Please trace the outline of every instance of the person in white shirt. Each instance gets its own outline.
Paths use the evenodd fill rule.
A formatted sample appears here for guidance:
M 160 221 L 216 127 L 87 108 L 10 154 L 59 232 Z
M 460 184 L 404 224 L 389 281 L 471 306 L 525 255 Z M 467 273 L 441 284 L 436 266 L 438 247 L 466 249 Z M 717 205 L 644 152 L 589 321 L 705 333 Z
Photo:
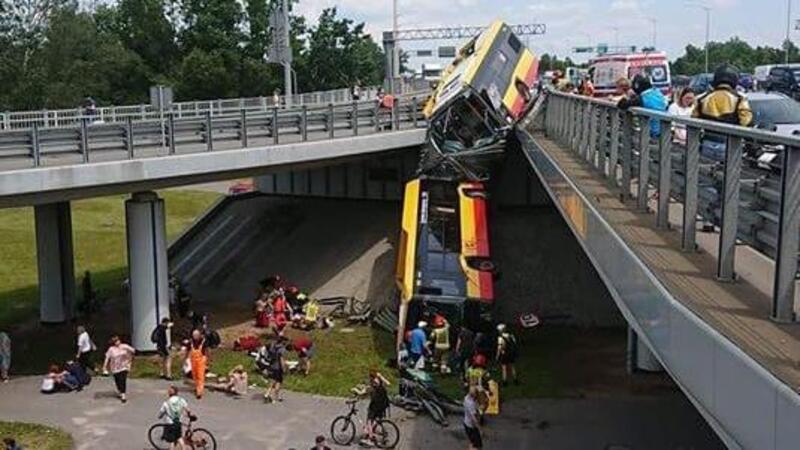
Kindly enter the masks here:
M 93 353 L 96 349 L 96 347 L 85 327 L 81 325 L 76 327 L 77 337 L 77 348 L 76 359 L 85 371 L 93 370 L 93 365 L 91 359 Z
M 185 399 L 178 395 L 178 389 L 174 386 L 168 387 L 168 398 L 162 405 L 159 411 L 158 417 L 163 419 L 168 426 L 166 427 L 163 439 L 170 444 L 170 449 L 183 449 L 184 445 L 182 433 L 182 425 L 181 420 L 184 414 L 191 420 L 195 419 L 188 407 L 188 403 Z
M 695 93 L 687 87 L 685 87 L 679 91 L 676 102 L 673 102 L 668 108 L 668 113 L 674 115 L 681 117 L 692 117 L 695 106 Z M 686 127 L 681 124 L 673 124 L 673 142 L 680 144 L 685 145 L 687 140 L 687 134 Z

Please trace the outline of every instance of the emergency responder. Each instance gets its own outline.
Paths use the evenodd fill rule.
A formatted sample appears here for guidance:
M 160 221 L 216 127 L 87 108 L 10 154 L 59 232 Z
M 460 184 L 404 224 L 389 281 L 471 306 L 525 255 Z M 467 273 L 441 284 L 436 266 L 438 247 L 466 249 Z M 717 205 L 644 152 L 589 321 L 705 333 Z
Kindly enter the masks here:
M 434 346 L 434 354 L 433 363 L 434 367 L 437 366 L 442 374 L 447 374 L 451 372 L 447 360 L 449 355 L 450 345 L 450 339 L 449 334 L 450 326 L 446 319 L 438 313 L 433 319 L 434 327 L 431 336 Z
M 742 93 L 737 92 L 736 88 L 739 79 L 738 70 L 733 66 L 724 63 L 716 69 L 713 76 L 712 85 L 713 89 L 698 98 L 693 117 L 736 125 L 748 126 L 752 125 L 753 114 L 747 99 Z

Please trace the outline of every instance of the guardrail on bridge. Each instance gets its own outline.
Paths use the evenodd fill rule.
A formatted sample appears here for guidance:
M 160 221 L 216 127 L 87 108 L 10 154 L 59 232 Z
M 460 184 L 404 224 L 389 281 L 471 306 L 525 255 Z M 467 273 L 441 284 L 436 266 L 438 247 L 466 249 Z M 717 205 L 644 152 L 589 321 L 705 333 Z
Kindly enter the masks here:
M 698 216 L 717 225 L 720 229 L 717 275 L 720 280 L 733 280 L 736 242 L 740 239 L 775 260 L 772 318 L 782 322 L 794 321 L 795 282 L 798 268 L 798 244 L 800 240 L 800 139 L 760 130 L 677 116 L 639 108 L 623 111 L 607 101 L 569 94 L 549 92 L 544 123 L 548 135 L 579 154 L 620 190 L 623 197 L 636 199 L 638 208 L 648 208 L 650 188 L 654 188 L 657 194 L 656 225 L 661 228 L 669 227 L 669 198 L 679 199 L 683 207 L 682 246 L 687 252 L 696 250 L 696 220 Z M 747 146 L 782 146 L 782 165 L 777 174 L 748 165 L 743 167 L 743 150 Z M 725 150 L 719 162 L 700 155 L 703 142 L 711 136 L 725 143 Z M 675 143 L 670 129 L 686 128 L 686 145 Z M 657 140 L 651 137 L 649 124 L 651 120 L 659 122 L 662 131 Z
M 294 136 L 294 141 L 303 141 L 355 136 L 365 132 L 378 132 L 426 126 L 422 112 L 422 99 L 400 97 L 392 110 L 379 109 L 373 100 L 311 107 L 305 105 L 295 109 L 272 108 L 266 112 L 252 112 L 243 108 L 234 116 L 212 116 L 209 111 L 201 118 L 178 118 L 176 114 L 170 114 L 163 119 L 135 122 L 129 117 L 124 123 L 102 124 L 91 124 L 86 121 L 69 128 L 40 128 L 37 124 L 28 130 L 0 131 L 0 162 L 5 158 L 29 159 L 32 167 L 46 166 L 48 157 L 62 155 L 80 155 L 79 163 L 91 163 L 93 154 L 116 151 L 123 158 L 131 159 L 154 156 L 151 149 L 157 149 L 156 154 L 171 154 L 210 151 L 217 149 L 220 143 L 234 142 L 236 147 L 246 148 L 258 140 L 267 145 L 279 145 L 286 136 Z

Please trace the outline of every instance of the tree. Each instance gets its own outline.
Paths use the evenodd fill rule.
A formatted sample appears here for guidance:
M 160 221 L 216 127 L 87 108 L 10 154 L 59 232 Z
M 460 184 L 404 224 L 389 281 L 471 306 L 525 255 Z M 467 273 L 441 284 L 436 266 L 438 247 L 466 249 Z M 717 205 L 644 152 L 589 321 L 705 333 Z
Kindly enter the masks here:
M 725 42 L 710 42 L 708 48 L 709 52 L 709 70 L 713 72 L 716 66 L 723 63 L 733 64 L 742 72 L 752 72 L 756 65 L 781 64 L 785 59 L 785 49 L 765 46 L 753 47 L 736 36 Z M 673 74 L 680 75 L 692 75 L 704 72 L 705 68 L 705 48 L 697 47 L 690 44 L 685 49 L 685 53 L 674 61 L 671 66 Z M 798 61 L 798 48 L 790 43 L 790 60 Z
M 111 17 L 110 31 L 117 35 L 124 46 L 139 55 L 146 63 L 151 70 L 158 73 L 169 73 L 175 64 L 178 53 L 175 29 L 168 17 L 167 3 L 163 0 L 120 0 Z M 103 6 L 96 11 L 95 17 L 103 15 Z M 102 20 L 98 20 L 98 27 L 102 28 Z
M 329 89 L 351 86 L 358 80 L 363 84 L 378 84 L 382 78 L 383 58 L 382 49 L 365 33 L 363 23 L 355 24 L 352 20 L 337 17 L 337 8 L 327 8 L 321 13 L 317 26 L 310 29 L 308 33 L 308 46 L 304 53 L 305 62 L 304 73 L 298 73 L 301 86 L 307 90 Z

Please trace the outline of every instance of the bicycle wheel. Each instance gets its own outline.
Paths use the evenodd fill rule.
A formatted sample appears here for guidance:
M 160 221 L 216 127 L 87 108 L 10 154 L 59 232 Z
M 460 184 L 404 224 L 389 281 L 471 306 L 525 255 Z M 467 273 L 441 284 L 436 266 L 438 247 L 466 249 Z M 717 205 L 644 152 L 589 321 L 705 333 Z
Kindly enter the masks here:
M 356 432 L 356 428 L 354 422 L 347 416 L 339 416 L 334 419 L 331 425 L 331 436 L 334 441 L 335 442 L 340 445 L 350 445 L 355 440 Z
M 399 441 L 399 429 L 395 423 L 386 419 L 381 419 L 376 424 L 374 430 L 376 447 L 384 449 L 390 449 L 395 447 Z
M 156 424 L 151 426 L 148 432 L 148 439 L 153 448 L 157 450 L 169 450 L 170 444 L 163 440 L 164 435 L 166 428 L 166 424 Z
M 217 450 L 217 445 L 216 441 L 214 437 L 208 430 L 202 428 L 198 428 L 192 430 L 190 437 L 190 442 L 189 444 L 192 449 L 199 450 Z

